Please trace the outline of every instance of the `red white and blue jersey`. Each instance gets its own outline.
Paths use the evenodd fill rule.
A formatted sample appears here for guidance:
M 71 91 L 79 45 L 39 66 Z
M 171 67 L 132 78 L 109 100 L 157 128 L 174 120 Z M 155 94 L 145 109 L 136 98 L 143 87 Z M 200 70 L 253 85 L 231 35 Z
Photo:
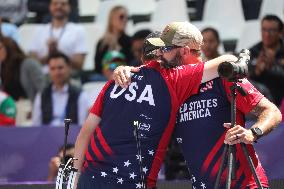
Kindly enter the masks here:
M 201 84 L 199 94 L 191 97 L 181 106 L 177 118 L 177 125 L 175 129 L 175 136 L 182 149 L 183 154 L 191 174 L 192 174 L 192 179 L 193 189 L 205 189 L 214 188 L 216 178 L 220 165 L 222 154 L 224 147 L 224 141 L 226 130 L 223 126 L 224 122 L 231 123 L 230 96 L 230 86 L 233 84 L 219 78 L 218 78 L 205 83 Z M 244 115 L 253 109 L 263 97 L 247 79 L 243 79 L 241 84 L 239 83 L 247 93 L 247 96 L 243 96 L 237 92 L 236 103 L 237 111 L 236 120 L 238 125 L 245 125 Z M 237 180 L 232 182 L 231 189 L 247 188 L 258 188 L 255 182 L 248 163 L 239 144 L 236 144 L 236 156 L 237 160 L 236 165 L 236 176 Z M 268 186 L 267 178 L 255 152 L 252 145 L 247 145 L 248 150 L 255 166 L 260 180 L 264 187 Z M 220 189 L 225 188 L 225 182 L 227 175 L 227 168 L 222 172 Z
M 133 75 L 131 83 L 129 87 L 125 89 L 118 86 L 112 81 L 108 82 L 101 92 L 91 110 L 92 113 L 102 118 L 100 123 L 96 129 L 88 147 L 83 167 L 83 174 L 87 174 L 94 179 L 102 180 L 112 184 L 114 183 L 123 188 L 141 188 L 140 175 L 139 159 L 142 158 L 142 170 L 146 176 L 147 187 L 155 187 L 157 176 L 165 154 L 167 146 L 175 125 L 176 115 L 180 106 L 189 96 L 198 92 L 202 76 L 204 64 L 191 65 L 179 67 L 175 69 L 164 69 L 156 62 L 151 62 L 145 66 L 142 66 L 139 72 Z M 137 143 L 134 134 L 134 124 L 138 126 L 141 143 L 141 156 L 139 156 L 137 149 Z

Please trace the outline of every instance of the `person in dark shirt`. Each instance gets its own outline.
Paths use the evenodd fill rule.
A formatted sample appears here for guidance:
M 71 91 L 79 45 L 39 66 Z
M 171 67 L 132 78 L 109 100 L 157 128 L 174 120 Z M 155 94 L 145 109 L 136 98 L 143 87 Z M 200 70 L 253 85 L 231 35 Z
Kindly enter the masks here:
M 106 52 L 113 50 L 119 51 L 123 53 L 126 57 L 127 63 L 131 61 L 133 57 L 131 50 L 131 39 L 125 32 L 126 25 L 128 20 L 127 10 L 122 6 L 114 6 L 110 12 L 106 31 L 103 37 L 101 38 L 97 44 L 96 48 L 95 59 L 95 72 L 98 73 L 102 73 L 102 60 Z
M 262 41 L 250 48 L 251 54 L 251 62 L 249 66 L 250 78 L 251 79 L 267 86 L 271 93 L 273 97 L 275 103 L 279 106 L 284 94 L 283 87 L 284 89 L 284 45 L 281 39 L 282 35 L 283 25 L 282 21 L 275 15 L 267 15 L 262 19 L 261 23 L 261 27 Z
M 202 48 L 202 52 L 204 61 L 210 60 L 219 56 L 220 56 L 220 53 L 218 52 L 218 48 L 220 44 L 220 40 L 218 31 L 216 29 L 209 27 L 202 30 L 203 40 L 204 43 L 201 48 Z
M 41 69 L 39 62 L 34 59 L 27 57 L 19 46 L 12 38 L 0 36 L 0 60 L 1 72 L 0 70 L 1 83 L 3 91 L 9 94 L 13 99 L 17 101 L 24 98 L 28 98 L 32 101 L 34 100 L 36 93 L 42 90 L 45 83 L 44 76 Z

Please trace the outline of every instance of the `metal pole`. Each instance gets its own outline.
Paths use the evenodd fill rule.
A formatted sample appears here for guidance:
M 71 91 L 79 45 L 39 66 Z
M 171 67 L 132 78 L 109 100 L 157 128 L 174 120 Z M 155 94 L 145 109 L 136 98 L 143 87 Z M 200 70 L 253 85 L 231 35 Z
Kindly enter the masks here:
M 64 119 L 65 129 L 64 142 L 63 157 L 63 163 L 65 166 L 66 161 L 65 163 L 66 152 L 67 140 L 69 128 L 71 121 L 71 119 Z

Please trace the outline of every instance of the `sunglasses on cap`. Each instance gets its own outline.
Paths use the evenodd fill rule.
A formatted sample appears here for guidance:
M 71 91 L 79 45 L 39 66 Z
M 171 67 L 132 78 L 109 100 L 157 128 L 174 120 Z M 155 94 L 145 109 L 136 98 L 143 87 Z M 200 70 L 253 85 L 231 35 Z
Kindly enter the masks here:
M 160 47 L 160 51 L 163 53 L 166 53 L 172 50 L 177 48 L 181 48 L 181 46 L 163 46 L 165 47 Z

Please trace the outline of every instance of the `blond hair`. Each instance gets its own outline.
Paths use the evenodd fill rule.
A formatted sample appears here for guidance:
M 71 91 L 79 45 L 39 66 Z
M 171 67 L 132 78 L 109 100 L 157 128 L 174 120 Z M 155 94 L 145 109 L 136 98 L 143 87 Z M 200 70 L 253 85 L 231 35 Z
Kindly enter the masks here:
M 107 27 L 104 36 L 102 38 L 102 42 L 101 49 L 102 49 L 106 46 L 108 46 L 108 50 L 120 50 L 121 46 L 119 45 L 118 40 L 119 36 L 115 35 L 114 32 L 114 27 L 112 23 L 116 12 L 122 9 L 127 10 L 124 6 L 118 5 L 112 8 L 109 13 Z

